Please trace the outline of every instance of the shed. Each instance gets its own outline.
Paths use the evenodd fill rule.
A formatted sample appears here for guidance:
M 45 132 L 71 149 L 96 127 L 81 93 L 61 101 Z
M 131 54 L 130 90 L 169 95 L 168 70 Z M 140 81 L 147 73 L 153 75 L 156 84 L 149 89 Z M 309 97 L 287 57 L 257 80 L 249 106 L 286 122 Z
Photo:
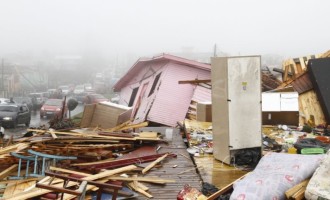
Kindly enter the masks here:
M 205 93 L 201 93 L 196 84 L 179 84 L 179 81 L 188 80 L 194 80 L 211 79 L 211 65 L 167 54 L 162 54 L 151 58 L 140 58 L 114 86 L 114 91 L 119 93 L 120 97 L 119 104 L 124 105 L 129 107 L 133 107 L 132 116 L 134 123 L 148 121 L 170 126 L 175 126 L 178 121 L 184 120 L 190 105 L 192 98 L 196 98 L 196 95 L 201 94 L 200 101 L 210 101 L 211 97 L 210 93 L 205 96 Z

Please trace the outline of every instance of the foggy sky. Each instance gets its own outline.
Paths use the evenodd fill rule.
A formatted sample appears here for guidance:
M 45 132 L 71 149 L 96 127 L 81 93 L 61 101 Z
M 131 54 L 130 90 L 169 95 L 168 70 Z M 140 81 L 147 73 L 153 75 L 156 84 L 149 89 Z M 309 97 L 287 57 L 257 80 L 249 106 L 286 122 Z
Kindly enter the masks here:
M 330 16 L 330 1 L 322 0 L 225 0 L 103 0 L 0 0 L 0 57 L 11 53 L 32 52 L 40 53 L 47 52 L 56 55 L 80 55 L 87 51 L 97 52 L 106 56 L 111 56 L 125 53 L 141 56 L 152 55 L 164 52 L 180 52 L 184 48 L 191 48 L 196 52 L 212 52 L 215 42 L 220 51 L 233 55 L 264 54 L 279 54 L 287 57 L 300 56 L 324 52 L 330 49 L 330 28 L 328 20 Z

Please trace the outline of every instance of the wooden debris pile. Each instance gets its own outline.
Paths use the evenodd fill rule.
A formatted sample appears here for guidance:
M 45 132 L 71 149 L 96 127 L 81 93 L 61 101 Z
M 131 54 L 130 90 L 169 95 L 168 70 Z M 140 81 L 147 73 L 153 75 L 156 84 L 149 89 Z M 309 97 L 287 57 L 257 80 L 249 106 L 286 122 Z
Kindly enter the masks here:
M 55 192 L 58 198 L 63 194 L 63 199 L 71 199 L 77 197 L 83 198 L 87 195 L 91 195 L 90 191 L 96 191 L 100 188 L 98 195 L 105 193 L 112 193 L 112 198 L 118 195 L 131 196 L 137 193 L 121 191 L 123 187 L 131 189 L 151 199 L 152 194 L 148 193 L 148 187 L 141 182 L 160 184 L 172 183 L 176 180 L 167 179 L 156 177 L 144 177 L 153 167 L 159 167 L 164 160 L 176 157 L 174 153 L 157 153 L 155 145 L 165 141 L 161 138 L 157 132 L 146 132 L 134 133 L 135 128 L 139 128 L 147 126 L 147 122 L 132 125 L 129 121 L 112 128 L 102 129 L 98 127 L 82 129 L 77 129 L 69 131 L 57 131 L 53 129 L 46 130 L 42 129 L 28 129 L 29 134 L 24 137 L 7 142 L 0 151 L 0 163 L 1 165 L 0 182 L 3 189 L 1 191 L 5 199 L 26 199 L 41 196 L 48 198 Z M 154 150 L 146 155 L 129 158 L 124 156 L 138 147 L 142 147 L 145 145 L 151 146 Z M 38 157 L 30 154 L 31 151 L 40 153 L 42 155 L 49 155 L 50 159 L 42 157 Z M 77 159 L 65 160 L 56 160 L 60 157 L 68 157 Z M 17 154 L 10 154 L 14 152 Z

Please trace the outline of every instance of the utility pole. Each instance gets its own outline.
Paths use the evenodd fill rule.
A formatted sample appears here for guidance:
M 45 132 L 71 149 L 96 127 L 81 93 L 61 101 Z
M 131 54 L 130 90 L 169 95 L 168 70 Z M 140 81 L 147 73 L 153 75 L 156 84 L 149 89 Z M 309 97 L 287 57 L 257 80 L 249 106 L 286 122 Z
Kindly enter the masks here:
M 2 57 L 2 74 L 1 72 L 2 76 L 2 80 L 1 83 L 2 87 L 1 87 L 3 95 L 4 95 L 4 60 Z
M 214 48 L 214 57 L 217 57 L 217 45 L 215 43 Z

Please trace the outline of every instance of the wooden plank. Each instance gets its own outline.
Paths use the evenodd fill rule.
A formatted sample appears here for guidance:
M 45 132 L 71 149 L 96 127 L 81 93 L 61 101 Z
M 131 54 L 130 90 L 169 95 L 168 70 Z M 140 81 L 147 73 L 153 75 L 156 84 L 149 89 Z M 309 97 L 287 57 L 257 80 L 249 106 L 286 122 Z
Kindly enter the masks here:
M 316 94 L 314 90 L 312 90 L 301 94 L 300 94 L 298 99 L 299 101 L 299 110 L 300 114 L 299 123 L 301 124 L 308 123 L 306 122 L 312 118 L 313 115 L 315 122 L 316 125 L 323 124 L 326 122 L 324 114 L 319 102 Z
M 134 190 L 144 195 L 149 198 L 153 198 L 153 196 L 145 191 L 139 187 L 137 186 L 139 185 L 137 185 L 133 182 L 129 183 L 128 182 L 128 186 L 132 188 Z
M 16 164 L 14 165 L 13 165 L 10 167 L 4 170 L 0 173 L 0 180 L 4 179 L 5 178 L 12 172 L 15 170 L 17 170 L 18 165 Z
M 157 164 L 163 160 L 169 155 L 167 154 L 164 155 L 156 160 L 154 161 L 142 170 L 143 175 L 144 174 L 152 168 Z
M 27 178 L 29 179 L 15 180 L 8 180 L 0 181 L 0 185 L 3 184 L 7 184 L 15 182 L 20 183 L 31 181 L 37 181 L 41 179 L 42 178 Z
M 111 180 L 128 181 L 136 181 L 145 182 L 161 184 L 171 183 L 175 183 L 176 181 L 172 179 L 161 179 L 158 177 L 126 177 L 114 176 L 116 177 L 112 177 L 108 178 Z
M 119 132 L 121 130 L 125 130 L 137 128 L 140 128 L 148 126 L 149 122 L 145 121 L 147 122 L 137 123 L 139 124 L 128 125 L 124 127 L 119 129 Z
M 30 147 L 30 144 L 24 143 L 19 143 L 17 144 L 11 145 L 1 149 L 0 151 L 0 155 L 5 154 L 11 152 L 16 152 L 20 150 L 26 149 Z
M 8 185 L 10 184 L 8 184 L 4 194 L 3 197 L 4 199 L 11 198 L 18 199 L 20 198 L 15 198 L 20 194 L 27 188 L 36 183 L 34 182 L 36 181 L 29 181 L 27 182 L 19 183 L 19 182 Z M 8 191 L 7 189 L 8 187 Z
M 285 195 L 287 199 L 289 199 L 296 195 L 296 193 L 298 198 L 299 194 L 299 191 L 307 186 L 310 179 L 306 179 L 308 180 L 305 180 L 298 184 L 294 186 L 285 192 Z
M 130 124 L 132 122 L 129 120 L 112 128 L 103 130 L 105 132 L 113 132 L 117 131 L 122 128 Z
M 75 171 L 61 168 L 57 168 L 57 167 L 50 166 L 50 167 L 49 169 L 53 171 L 65 172 L 66 173 L 75 174 L 85 176 L 90 176 L 91 174 L 80 172 Z
M 157 138 L 157 134 L 159 133 L 155 132 L 140 132 L 139 135 L 139 137 L 144 138 Z
M 243 179 L 246 175 L 250 174 L 248 173 L 244 175 L 238 179 L 224 187 L 220 190 L 216 192 L 207 198 L 207 200 L 213 200 L 217 199 L 220 195 L 224 194 L 231 190 L 233 188 L 233 184 L 237 181 Z
M 207 79 L 199 80 L 195 79 L 197 80 L 184 80 L 177 82 L 180 84 L 191 84 L 206 83 L 210 83 L 211 81 L 211 79 Z
M 85 104 L 83 113 L 82 118 L 80 123 L 80 127 L 85 128 L 85 127 L 89 127 L 91 123 L 94 113 L 96 106 L 97 105 L 94 104 L 90 105 L 86 105 Z
M 55 133 L 51 132 L 50 133 L 53 139 L 57 139 L 58 138 Z
M 113 170 L 107 170 L 98 174 L 92 175 L 82 178 L 82 180 L 95 180 L 100 179 L 111 176 L 115 174 L 121 173 L 126 171 L 130 171 L 136 169 L 137 167 L 133 165 L 131 165 L 124 167 L 115 169 Z M 10 200 L 25 199 L 32 198 L 38 196 L 51 192 L 51 190 L 41 189 L 37 189 L 39 190 L 33 190 L 26 192 L 22 192 L 14 197 L 9 198 L 6 200 Z M 62 187 L 62 184 L 56 184 L 52 186 L 58 187 Z M 88 187 L 87 185 L 86 191 L 89 189 L 95 188 L 94 186 L 92 187 Z M 71 183 L 71 181 L 68 185 L 68 187 L 73 185 L 76 183 Z M 72 196 L 71 195 L 68 199 L 72 198 Z

